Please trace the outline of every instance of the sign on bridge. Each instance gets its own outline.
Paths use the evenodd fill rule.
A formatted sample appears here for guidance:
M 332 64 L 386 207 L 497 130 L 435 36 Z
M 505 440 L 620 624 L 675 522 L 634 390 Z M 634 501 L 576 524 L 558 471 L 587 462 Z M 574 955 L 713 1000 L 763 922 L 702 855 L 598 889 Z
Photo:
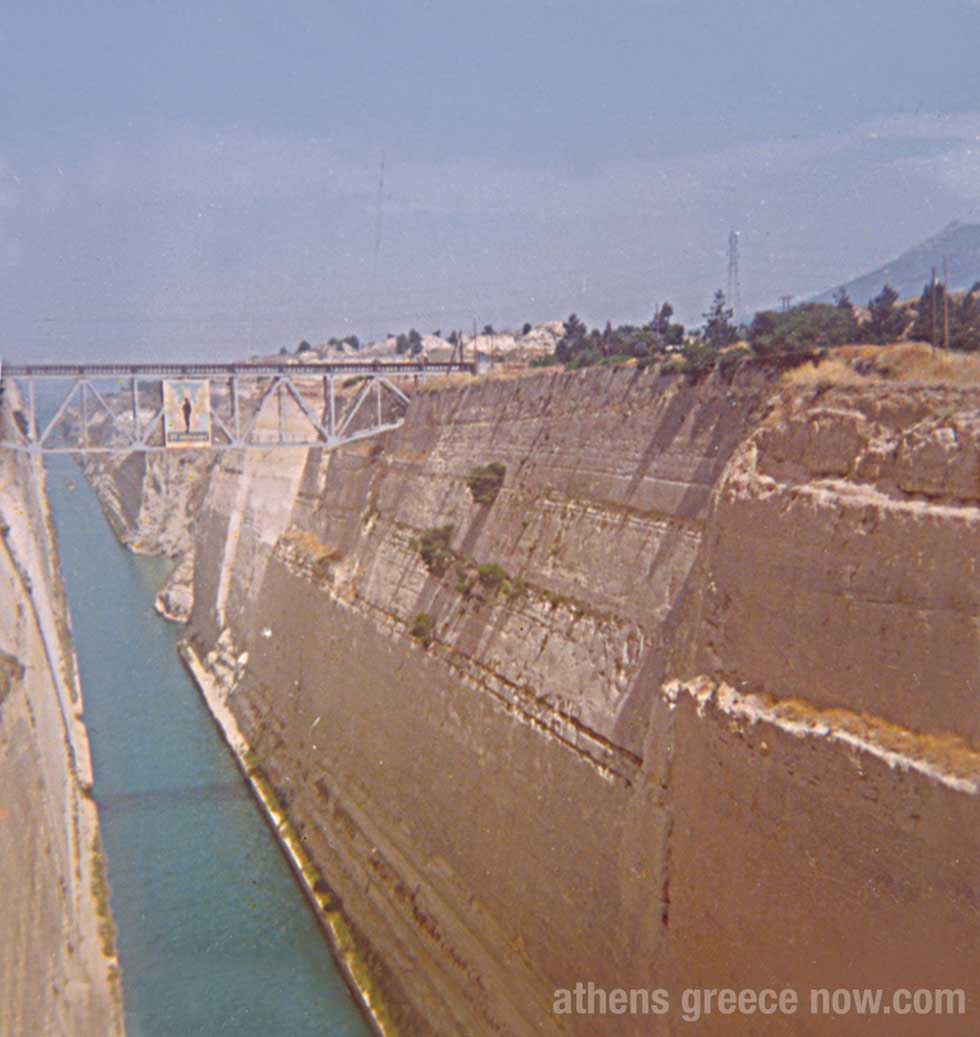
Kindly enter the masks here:
M 164 437 L 166 446 L 179 448 L 194 447 L 210 447 L 212 441 L 210 411 L 210 383 L 206 380 L 163 380 L 163 402 Z

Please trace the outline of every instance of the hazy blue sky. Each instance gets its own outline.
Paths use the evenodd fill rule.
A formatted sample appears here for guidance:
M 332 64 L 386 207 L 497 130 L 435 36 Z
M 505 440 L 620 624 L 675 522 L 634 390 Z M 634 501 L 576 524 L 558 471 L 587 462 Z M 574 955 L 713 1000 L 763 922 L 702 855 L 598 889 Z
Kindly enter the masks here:
M 882 262 L 954 219 L 980 219 L 980 3 L 969 0 L 846 2 L 649 0 L 354 3 L 46 2 L 5 0 L 0 15 L 0 353 L 26 357 L 231 356 L 344 334 L 556 319 L 575 309 L 591 322 L 649 319 L 655 302 L 668 298 L 692 322 L 725 279 L 728 230 L 741 231 L 742 295 L 747 308 L 821 290 Z M 375 263 L 379 167 L 386 160 L 380 252 Z

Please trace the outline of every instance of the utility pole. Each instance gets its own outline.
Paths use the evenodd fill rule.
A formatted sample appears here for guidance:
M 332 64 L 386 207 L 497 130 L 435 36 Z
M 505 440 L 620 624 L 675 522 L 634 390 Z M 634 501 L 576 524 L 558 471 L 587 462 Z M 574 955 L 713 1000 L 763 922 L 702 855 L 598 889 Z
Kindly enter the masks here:
M 782 312 L 786 312 L 790 309 L 790 305 L 793 298 L 793 295 L 785 294 L 780 296 Z
M 937 284 L 936 267 L 933 265 L 931 273 L 931 345 L 934 352 L 937 347 L 938 324 L 937 319 L 937 302 L 936 298 Z
M 948 293 L 948 274 L 946 257 L 944 256 L 943 261 L 943 332 L 944 350 L 949 351 L 949 316 Z

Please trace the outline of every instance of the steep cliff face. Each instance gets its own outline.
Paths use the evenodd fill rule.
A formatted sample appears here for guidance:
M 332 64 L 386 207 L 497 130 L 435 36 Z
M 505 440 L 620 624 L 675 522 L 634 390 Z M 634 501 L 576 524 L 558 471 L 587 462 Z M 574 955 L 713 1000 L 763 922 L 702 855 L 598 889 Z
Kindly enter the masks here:
M 639 370 L 542 375 L 417 393 L 398 433 L 332 453 L 247 455 L 215 467 L 199 517 L 190 643 L 218 683 L 258 766 L 276 790 L 310 855 L 371 947 L 372 963 L 404 1032 L 442 1034 L 596 1033 L 593 1016 L 555 1013 L 554 991 L 582 981 L 609 988 L 698 987 L 936 986 L 969 988 L 980 964 L 974 877 L 978 855 L 976 551 L 978 512 L 977 396 L 950 390 L 777 391 L 764 385 L 688 384 Z M 604 1020 L 616 1034 L 674 1033 L 675 1012 Z M 475 500 L 467 476 L 495 461 L 507 469 L 493 502 Z M 752 1033 L 801 1033 L 799 1016 L 754 1017 Z M 703 1032 L 745 1033 L 745 1018 L 715 1015 L 701 1022 Z M 836 1033 L 840 1020 L 808 1016 L 805 1032 Z M 972 1032 L 973 1018 L 943 1032 Z
M 43 473 L 25 456 L 0 451 L 0 817 L 0 933 L 0 1035 L 78 1035 L 82 1037 L 105 1037 L 123 1032 L 112 922 L 109 914 L 95 806 L 89 796 L 92 778 L 79 692 L 43 488 Z M 13 387 L 9 387 L 0 421 L 9 421 Z
M 84 461 L 85 474 L 96 490 L 106 516 L 120 540 L 137 553 L 162 555 L 175 560 L 175 567 L 156 599 L 157 610 L 168 619 L 185 622 L 191 613 L 196 518 L 200 511 L 207 485 L 208 474 L 215 462 L 212 454 L 194 450 L 153 455 L 135 453 L 119 458 L 91 455 Z

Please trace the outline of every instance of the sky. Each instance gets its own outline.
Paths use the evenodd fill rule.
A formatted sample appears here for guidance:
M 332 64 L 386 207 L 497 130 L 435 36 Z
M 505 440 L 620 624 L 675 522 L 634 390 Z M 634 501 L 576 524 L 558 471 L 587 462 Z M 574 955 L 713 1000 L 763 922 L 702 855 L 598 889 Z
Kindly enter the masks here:
M 563 319 L 573 310 L 592 324 L 646 321 L 664 299 L 690 324 L 698 323 L 716 287 L 726 288 L 728 232 L 738 230 L 742 312 L 817 293 L 887 261 L 953 220 L 980 221 L 980 1 L 862 2 L 775 0 L 579 0 L 239 2 L 4 0 L 0 22 L 0 355 L 25 360 L 230 359 L 355 333 L 364 339 L 416 327 L 423 332 Z

